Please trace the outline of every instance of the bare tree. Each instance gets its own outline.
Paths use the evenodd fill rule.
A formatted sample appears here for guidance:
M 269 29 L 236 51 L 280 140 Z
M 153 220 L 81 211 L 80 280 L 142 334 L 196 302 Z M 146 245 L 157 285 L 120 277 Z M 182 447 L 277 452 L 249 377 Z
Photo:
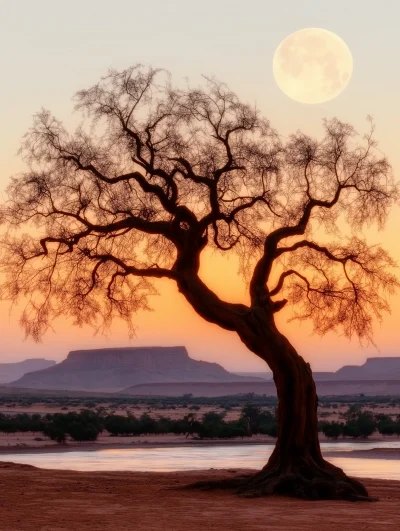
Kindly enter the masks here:
M 174 282 L 193 309 L 207 321 L 237 333 L 245 345 L 272 369 L 279 400 L 279 433 L 275 450 L 263 470 L 242 483 L 240 492 L 251 495 L 284 493 L 302 497 L 358 499 L 367 497 L 366 488 L 323 459 L 318 439 L 316 390 L 310 367 L 275 326 L 275 314 L 290 305 L 295 319 L 312 319 L 318 334 L 335 330 L 370 341 L 373 321 L 389 309 L 386 297 L 397 285 L 391 258 L 381 247 L 368 245 L 360 232 L 362 227 L 376 221 L 381 227 L 397 194 L 388 162 L 375 147 L 372 122 L 369 133 L 360 139 L 352 127 L 335 119 L 325 122 L 325 134 L 319 142 L 299 132 L 283 142 L 257 110 L 243 103 L 223 84 L 207 78 L 204 89 L 175 89 L 163 72 L 136 66 L 121 72 L 112 71 L 92 88 L 78 92 L 76 108 L 83 113 L 83 123 L 72 136 L 47 110 L 39 112 L 20 149 L 29 169 L 12 180 L 1 216 L 7 227 L 2 263 L 6 275 L 1 297 L 26 300 L 21 322 L 28 336 L 38 340 L 57 316 L 72 317 L 76 325 L 108 326 L 117 315 L 132 325 L 132 314 L 147 306 L 147 295 L 154 292 L 153 279 L 167 278 Z M 206 247 L 240 255 L 241 273 L 248 279 L 250 305 L 222 301 L 199 277 L 200 256 Z

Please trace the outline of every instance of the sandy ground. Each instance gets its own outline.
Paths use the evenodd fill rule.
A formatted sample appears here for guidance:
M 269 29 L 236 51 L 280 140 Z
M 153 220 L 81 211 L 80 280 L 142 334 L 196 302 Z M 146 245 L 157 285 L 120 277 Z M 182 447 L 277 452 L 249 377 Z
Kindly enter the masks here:
M 251 499 L 240 498 L 229 491 L 214 491 L 180 490 L 179 487 L 202 479 L 232 476 L 236 471 L 213 471 L 166 473 L 97 473 L 45 470 L 23 465 L 0 463 L 0 531 L 210 531 L 387 531 L 398 531 L 400 527 L 400 482 L 376 480 L 364 480 L 371 494 L 381 500 L 376 503 L 312 502 L 279 497 Z

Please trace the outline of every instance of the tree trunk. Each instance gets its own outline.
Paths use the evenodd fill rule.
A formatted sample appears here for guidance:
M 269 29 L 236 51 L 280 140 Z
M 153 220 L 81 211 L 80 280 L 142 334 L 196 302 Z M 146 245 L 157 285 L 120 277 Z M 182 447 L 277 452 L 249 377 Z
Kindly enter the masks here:
M 303 461 L 312 459 L 315 463 L 320 463 L 322 459 L 318 435 L 318 425 L 317 412 L 318 400 L 315 386 L 310 367 L 295 351 L 292 347 L 288 346 L 286 351 L 278 353 L 280 358 L 278 366 L 274 368 L 273 374 L 278 396 L 278 436 L 276 446 L 266 467 L 279 467 L 282 471 L 296 473 L 301 470 Z
M 318 400 L 310 366 L 297 353 L 293 346 L 277 329 L 274 320 L 273 304 L 268 298 L 258 297 L 259 302 L 250 308 L 244 305 L 227 303 L 222 301 L 204 285 L 197 275 L 190 271 L 181 275 L 178 285 L 180 290 L 199 315 L 227 330 L 236 331 L 243 342 L 250 350 L 267 363 L 273 373 L 278 395 L 278 436 L 276 446 L 266 466 L 257 474 L 244 478 L 233 478 L 224 482 L 202 482 L 196 485 L 205 488 L 237 486 L 240 494 L 248 496 L 258 496 L 275 493 L 313 499 L 371 500 L 364 486 L 356 480 L 347 477 L 343 471 L 323 459 L 319 445 L 317 410 Z
M 318 420 L 317 413 L 318 399 L 310 365 L 299 355 L 291 344 L 277 329 L 272 319 L 254 320 L 252 315 L 251 334 L 240 334 L 243 341 L 250 349 L 267 362 L 272 371 L 277 390 L 278 400 L 278 435 L 275 449 L 263 470 L 245 482 L 238 490 L 242 495 L 255 496 L 275 493 L 314 499 L 346 499 L 351 500 L 364 499 L 369 500 L 367 491 L 361 483 L 347 477 L 343 471 L 324 460 L 321 452 L 318 433 Z M 254 326 L 257 321 L 259 326 Z

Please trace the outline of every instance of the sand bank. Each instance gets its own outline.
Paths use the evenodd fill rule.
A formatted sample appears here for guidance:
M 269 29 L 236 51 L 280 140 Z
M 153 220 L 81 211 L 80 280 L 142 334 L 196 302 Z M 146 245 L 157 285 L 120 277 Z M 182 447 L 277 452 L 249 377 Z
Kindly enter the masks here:
M 96 442 L 92 443 L 68 441 L 68 445 L 60 445 L 39 433 L 24 433 L 8 434 L 0 433 L 0 455 L 11 452 L 58 451 L 67 451 L 130 448 L 164 448 L 191 445 L 211 445 L 215 446 L 252 444 L 266 444 L 275 445 L 276 439 L 265 435 L 254 435 L 250 437 L 220 440 L 202 440 L 173 434 L 118 437 L 111 437 L 105 433 L 101 434 Z M 399 442 L 399 437 L 385 437 L 375 434 L 367 439 L 361 439 L 341 438 L 337 440 L 329 440 L 320 433 L 320 442 L 328 442 L 331 446 L 341 442 L 361 444 L 375 442 Z M 400 449 L 398 449 L 399 455 L 400 459 Z

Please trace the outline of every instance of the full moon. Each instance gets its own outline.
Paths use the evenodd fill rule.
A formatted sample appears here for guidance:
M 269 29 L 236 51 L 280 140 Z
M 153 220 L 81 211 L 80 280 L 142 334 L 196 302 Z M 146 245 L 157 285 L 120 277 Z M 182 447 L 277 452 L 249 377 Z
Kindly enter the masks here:
M 273 71 L 276 82 L 282 91 L 292 99 L 302 103 L 311 104 L 317 104 L 329 101 L 338 96 L 346 87 L 350 81 L 353 69 L 353 59 L 349 47 L 339 36 L 329 31 L 318 28 L 308 28 L 296 32 L 290 35 L 281 42 L 276 51 L 273 60 Z

